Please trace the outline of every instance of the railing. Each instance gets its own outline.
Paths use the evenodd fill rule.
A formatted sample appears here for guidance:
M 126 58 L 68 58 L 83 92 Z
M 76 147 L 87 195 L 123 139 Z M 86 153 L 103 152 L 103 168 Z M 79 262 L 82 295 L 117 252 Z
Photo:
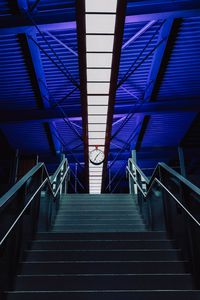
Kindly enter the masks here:
M 164 163 L 159 163 L 155 169 L 152 178 L 148 179 L 133 159 L 129 159 L 127 169 L 129 176 L 129 189 L 130 193 L 137 194 L 137 200 L 142 214 L 149 229 L 154 231 L 165 230 L 168 232 L 169 237 L 177 241 L 177 246 L 181 248 L 182 250 L 183 259 L 191 261 L 192 268 L 192 272 L 194 275 L 195 283 L 198 288 L 200 287 L 200 189 Z
M 0 199 L 0 291 L 2 292 L 9 288 L 12 288 L 13 282 L 16 272 L 17 265 L 19 260 L 23 259 L 24 251 L 29 245 L 37 230 L 44 231 L 48 231 L 52 225 L 59 205 L 61 193 L 67 193 L 67 186 L 69 178 L 69 170 L 68 163 L 64 156 L 63 157 L 61 163 L 53 175 L 50 177 L 44 163 L 39 163 L 35 166 L 24 176 L 5 194 Z M 0 295 L 1 300 L 3 296 Z

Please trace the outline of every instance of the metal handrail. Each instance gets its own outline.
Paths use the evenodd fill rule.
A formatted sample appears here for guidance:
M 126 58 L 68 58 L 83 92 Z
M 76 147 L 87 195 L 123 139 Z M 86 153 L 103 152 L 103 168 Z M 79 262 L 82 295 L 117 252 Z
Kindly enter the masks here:
M 50 182 L 53 183 L 53 182 L 58 175 L 62 167 L 64 162 L 67 161 L 67 160 L 63 154 L 63 156 L 59 166 L 58 167 L 54 173 L 50 178 Z
M 200 223 L 175 196 L 156 176 L 157 169 L 160 167 L 164 168 L 168 173 L 172 175 L 189 187 L 190 189 L 199 195 L 200 195 L 200 189 L 188 180 L 178 173 L 164 163 L 159 163 L 155 169 L 155 170 L 150 180 L 146 177 L 135 162 L 131 159 L 129 159 L 134 166 L 135 168 L 141 176 L 145 179 L 145 183 L 146 183 L 148 187 L 147 192 L 143 191 L 143 190 L 139 184 L 128 166 L 126 168 L 130 175 L 141 192 L 145 198 L 147 198 L 152 189 L 153 186 L 156 182 L 166 190 L 166 191 L 176 202 L 190 217 L 200 228 Z
M 160 166 L 173 176 L 177 178 L 180 181 L 184 183 L 187 187 L 191 189 L 197 194 L 200 196 L 200 188 L 199 188 L 184 177 L 179 173 L 164 163 L 158 163 L 158 164 L 155 169 L 150 179 L 147 178 L 147 177 L 139 167 L 133 159 L 129 159 L 129 160 L 133 165 L 134 167 L 143 178 L 144 178 L 147 185 L 151 184 L 152 180 L 153 180 Z M 130 168 L 129 171 L 131 171 Z
M 0 198 L 0 210 L 5 206 L 7 206 L 10 202 L 11 199 L 14 195 L 27 181 L 30 178 L 44 165 L 43 163 L 39 163 L 35 166 L 29 171 L 13 186 L 1 197 Z
M 138 172 L 145 180 L 148 185 L 150 181 L 148 178 L 139 167 L 132 158 L 128 158 L 130 159 L 128 161 L 133 165 L 134 165 L 135 168 Z
M 45 184 L 48 184 L 51 194 L 55 199 L 65 178 L 69 171 L 69 165 L 67 168 L 64 174 L 62 174 L 62 178 L 60 181 L 60 183 L 57 188 L 56 191 L 53 190 L 52 185 L 55 179 L 58 175 L 61 170 L 62 167 L 67 160 L 64 157 L 63 159 L 55 172 L 51 178 L 48 173 L 48 172 L 44 163 L 39 163 L 35 166 L 18 181 L 9 191 L 0 198 L 0 209 L 5 207 L 11 202 L 12 198 L 28 180 L 30 178 L 35 174 L 36 174 L 42 167 L 46 174 L 46 177 L 31 197 L 28 202 L 17 217 L 4 236 L 1 240 L 0 242 L 0 246 L 1 246 L 7 237 L 12 231 L 29 206 L 36 196 L 42 189 Z

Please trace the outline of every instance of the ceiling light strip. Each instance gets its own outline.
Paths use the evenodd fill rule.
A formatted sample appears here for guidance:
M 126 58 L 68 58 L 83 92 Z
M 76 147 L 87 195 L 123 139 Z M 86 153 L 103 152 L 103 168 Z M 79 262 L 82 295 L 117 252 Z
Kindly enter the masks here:
M 85 0 L 85 13 L 86 35 L 86 65 L 87 83 L 88 127 L 88 148 L 89 152 L 95 149 L 95 146 L 99 146 L 98 148 L 104 152 L 105 151 L 106 131 L 108 116 L 108 110 L 110 86 L 112 61 L 113 59 L 113 50 L 115 29 L 117 5 L 117 0 Z M 89 164 L 89 191 L 93 194 L 100 194 L 101 192 L 103 168 L 103 164 L 96 166 L 90 163 Z

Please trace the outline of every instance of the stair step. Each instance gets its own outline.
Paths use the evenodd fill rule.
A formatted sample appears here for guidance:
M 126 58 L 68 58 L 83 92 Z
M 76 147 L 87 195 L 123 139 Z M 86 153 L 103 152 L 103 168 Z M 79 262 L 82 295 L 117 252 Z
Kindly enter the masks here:
M 104 232 L 111 231 L 115 232 L 120 231 L 137 231 L 144 230 L 146 229 L 145 225 L 141 224 L 124 224 L 126 225 L 120 224 L 105 224 L 101 225 L 99 224 L 92 223 L 88 224 L 75 224 L 69 225 L 71 224 L 63 225 L 59 225 L 55 224 L 52 231 L 75 231 L 75 232 L 80 230 L 82 232 L 92 231 L 93 232 L 99 231 Z
M 182 261 L 113 261 L 115 262 L 107 261 L 72 261 L 68 262 L 64 261 L 53 262 L 49 261 L 35 262 L 26 262 L 26 261 L 20 264 L 20 274 L 28 275 L 39 274 L 86 274 L 84 273 L 92 274 L 96 273 L 101 274 L 112 274 L 116 273 L 123 274 L 130 273 L 134 271 L 135 274 L 150 274 L 163 273 L 177 274 L 186 272 L 188 273 L 190 272 L 189 263 L 185 261 L 181 262 Z
M 167 238 L 167 233 L 164 231 L 147 231 L 143 232 L 137 232 L 109 233 L 104 232 L 100 233 L 63 233 L 43 232 L 38 232 L 36 236 L 36 241 L 37 239 L 44 240 L 65 240 L 63 239 L 69 240 L 67 239 L 74 240 L 87 239 L 93 240 L 97 240 L 101 239 L 108 240 L 130 239 L 131 240 L 135 239 L 150 240 L 158 240 L 162 239 L 162 240 Z
M 81 261 L 79 260 L 86 261 L 96 260 L 107 261 L 114 261 L 119 260 L 124 261 L 133 260 L 137 261 L 144 260 L 153 260 L 157 261 L 161 260 L 170 261 L 181 259 L 181 251 L 172 249 L 167 250 L 165 249 L 157 250 L 159 249 L 153 250 L 148 250 L 140 249 L 142 250 L 136 249 L 138 250 L 31 250 L 25 251 L 25 257 L 27 257 L 27 261 L 36 261 L 34 260 L 43 261 L 48 261 L 50 260 L 55 261 L 59 261 L 63 260 L 65 261 L 76 260 Z
M 103 209 L 120 210 L 120 209 L 127 210 L 129 209 L 134 210 L 139 210 L 139 206 L 133 203 L 126 203 L 122 204 L 114 203 L 93 203 L 95 202 L 89 203 L 85 203 L 85 202 L 83 203 L 72 203 L 60 204 L 60 208 L 63 209 L 73 208 L 77 208 L 81 209 L 88 208 L 92 210 L 99 209 Z
M 105 290 L 101 291 L 72 291 L 74 292 L 66 291 L 62 292 L 62 291 L 53 292 L 45 291 L 43 292 L 39 291 L 19 292 L 21 291 L 15 292 L 8 292 L 8 300 L 53 300 L 57 299 L 62 300 L 106 300 L 156 300 L 179 300 L 177 299 L 186 300 L 200 300 L 200 292 L 196 290 L 172 290 L 168 291 L 164 290 L 137 290 L 133 291 L 133 290 L 128 291 L 120 290 Z
M 78 201 L 66 200 L 68 201 L 64 201 L 60 202 L 60 206 L 62 207 L 67 206 L 80 206 L 88 205 L 95 206 L 101 206 L 106 205 L 114 207 L 119 206 L 117 207 L 128 206 L 138 207 L 137 203 L 134 201 L 126 201 L 118 200 L 120 201 L 112 200 L 107 200 L 105 201 L 101 200 L 97 200 L 91 201 L 93 200 L 85 201 Z
M 137 289 L 147 290 L 162 289 L 176 289 L 187 290 L 193 288 L 193 283 L 192 278 L 190 274 L 122 274 L 76 274 L 60 275 L 56 274 L 54 275 L 18 275 L 17 277 L 15 289 L 24 291 L 29 290 L 47 291 L 64 290 L 103 290 L 107 289 L 132 290 Z
M 122 220 L 112 219 L 114 220 L 107 219 L 101 220 L 97 219 L 93 220 L 86 220 L 88 219 L 82 220 L 76 219 L 72 220 L 62 219 L 64 220 L 56 219 L 55 224 L 57 226 L 64 226 L 69 225 L 73 226 L 80 225 L 89 225 L 92 223 L 90 222 L 95 222 L 96 225 L 103 225 L 107 224 L 108 225 L 129 225 L 131 226 L 136 225 L 142 225 L 144 224 L 142 220 L 138 220 L 126 219 Z
M 138 218 L 134 217 L 135 218 L 128 216 L 130 217 L 117 217 L 116 219 L 116 216 L 109 216 L 105 217 L 104 215 L 100 216 L 98 216 L 98 218 L 94 215 L 86 216 L 88 215 L 79 216 L 79 218 L 78 220 L 76 216 L 64 215 L 57 215 L 56 219 L 56 223 L 58 221 L 64 221 L 62 220 L 71 221 L 78 221 L 76 222 L 83 221 L 88 221 L 90 220 L 101 221 L 103 222 L 108 220 L 109 221 L 116 220 L 120 222 L 121 221 L 127 221 L 131 220 L 135 222 L 136 221 L 143 221 L 143 220 L 139 215 Z
M 104 199 L 108 199 L 121 200 L 123 196 L 123 200 L 128 199 L 134 199 L 137 197 L 131 194 L 122 194 L 124 193 L 115 194 L 107 193 L 105 194 L 96 195 L 92 194 L 72 194 L 62 195 L 62 199 L 73 199 L 71 200 L 79 199 L 85 199 L 83 200 L 90 199 L 98 199 L 96 200 Z
M 67 211 L 61 210 L 59 211 L 58 216 L 65 215 L 70 215 L 68 216 L 76 215 L 74 216 L 88 215 L 103 216 L 104 214 L 104 218 L 106 216 L 121 216 L 119 217 L 126 216 L 132 216 L 132 217 L 136 216 L 140 216 L 139 212 L 135 210 L 136 211 L 132 210 L 114 210 L 116 211 L 110 210 L 89 210 L 85 208 L 86 209 L 80 210 L 75 210 L 77 209 L 71 210 L 65 210 Z
M 80 249 L 84 250 L 91 249 L 95 250 L 96 249 L 168 249 L 172 247 L 176 248 L 175 247 L 175 245 L 174 241 L 166 240 L 94 240 L 96 241 L 88 240 L 37 240 L 32 243 L 32 245 L 31 249 L 34 250 L 41 250 L 39 249 L 46 250 L 56 250 L 67 249 L 65 250 L 74 249 Z

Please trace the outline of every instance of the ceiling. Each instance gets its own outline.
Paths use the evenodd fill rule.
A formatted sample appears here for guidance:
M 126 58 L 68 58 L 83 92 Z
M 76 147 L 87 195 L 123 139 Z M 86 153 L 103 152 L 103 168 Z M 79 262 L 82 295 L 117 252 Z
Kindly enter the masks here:
M 179 146 L 190 147 L 199 147 L 200 127 L 199 115 L 200 105 L 200 55 L 200 2 L 183 0 L 171 1 L 152 0 L 146 1 L 127 1 L 126 14 L 120 58 L 112 124 L 107 161 L 107 170 L 105 180 L 106 192 L 119 190 L 120 186 L 126 189 L 124 181 L 127 160 L 131 155 L 131 150 L 136 150 L 138 163 L 143 168 L 150 172 L 159 161 L 174 162 L 177 158 Z M 81 87 L 81 79 L 80 54 L 78 46 L 80 36 L 77 30 L 77 18 L 76 1 L 20 0 L 0 0 L 0 133 L 3 147 L 9 147 L 14 150 L 19 149 L 21 154 L 28 155 L 38 154 L 40 159 L 46 162 L 49 167 L 55 166 L 58 161 L 60 153 L 66 154 L 72 170 L 83 184 L 85 162 L 84 147 L 84 112 Z M 107 184 L 110 179 L 111 185 Z

